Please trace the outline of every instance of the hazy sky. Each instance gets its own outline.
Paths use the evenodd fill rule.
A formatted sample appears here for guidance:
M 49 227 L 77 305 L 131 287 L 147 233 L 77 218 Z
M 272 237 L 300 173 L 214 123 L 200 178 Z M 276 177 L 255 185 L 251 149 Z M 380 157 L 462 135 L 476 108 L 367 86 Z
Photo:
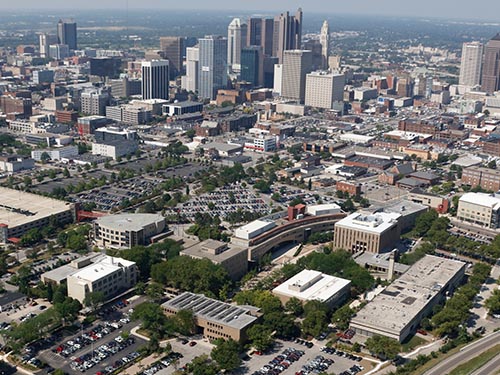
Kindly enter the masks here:
M 273 0 L 188 0 L 184 1 L 174 0 L 128 0 L 129 8 L 166 9 L 210 9 L 215 10 L 219 9 L 236 10 L 294 10 L 301 5 L 305 12 L 316 12 L 335 13 L 400 15 L 411 16 L 432 16 L 442 18 L 468 18 L 485 19 L 495 21 L 500 21 L 500 0 L 494 0 L 360 0 Z M 0 0 L 0 10 L 13 9 L 86 9 L 98 9 L 125 8 L 127 0 L 18 0 L 12 1 Z

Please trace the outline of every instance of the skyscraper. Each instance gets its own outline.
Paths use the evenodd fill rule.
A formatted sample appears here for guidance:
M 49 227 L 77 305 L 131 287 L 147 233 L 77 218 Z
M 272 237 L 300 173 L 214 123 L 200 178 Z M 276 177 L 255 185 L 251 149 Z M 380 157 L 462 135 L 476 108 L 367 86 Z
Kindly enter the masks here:
M 328 22 L 325 20 L 322 26 L 320 36 L 320 42 L 322 46 L 322 69 L 328 69 L 328 60 L 330 53 L 330 32 Z
M 240 72 L 241 52 L 242 48 L 246 46 L 247 34 L 247 25 L 239 18 L 234 18 L 228 27 L 228 42 L 227 63 L 229 69 L 235 72 Z
M 283 61 L 284 51 L 289 50 L 301 49 L 302 27 L 302 10 L 300 7 L 294 16 L 290 16 L 289 12 L 283 13 L 274 18 L 273 51 L 273 55 L 279 58 L 281 64 Z
M 227 85 L 227 39 L 220 36 L 215 36 L 211 35 L 199 39 L 199 97 L 204 98 L 215 99 L 218 88 L 219 89 L 225 88 Z
M 263 77 L 263 66 L 262 47 L 258 46 L 250 46 L 242 49 L 241 56 L 241 80 L 251 83 L 254 86 L 258 86 L 262 85 Z
M 271 18 L 249 18 L 248 22 L 247 41 L 247 46 L 261 46 L 263 54 L 267 56 L 271 56 L 273 52 L 273 44 L 274 24 L 274 20 Z
M 45 58 L 50 56 L 49 55 L 49 47 L 50 45 L 54 45 L 58 43 L 58 40 L 57 35 L 44 33 L 39 35 L 39 42 L 40 56 Z
M 286 50 L 283 57 L 282 84 L 282 91 L 281 96 L 301 102 L 304 102 L 305 97 L 306 75 L 312 71 L 312 52 L 309 50 Z
M 331 109 L 342 106 L 345 81 L 345 74 L 328 74 L 324 72 L 313 72 L 306 75 L 305 105 L 318 108 Z
M 196 92 L 199 87 L 199 50 L 198 45 L 194 47 L 188 47 L 186 50 L 186 75 L 183 81 L 182 87 L 187 91 Z
M 142 95 L 143 99 L 169 99 L 169 60 L 153 60 L 142 62 Z
M 64 20 L 60 19 L 57 26 L 57 30 L 58 44 L 63 44 L 67 45 L 70 50 L 77 50 L 77 25 L 75 21 L 71 19 L 72 20 Z
M 472 87 L 479 85 L 481 82 L 481 73 L 483 57 L 483 53 L 484 47 L 482 43 L 478 42 L 472 42 L 463 44 L 461 62 L 460 69 L 459 84 Z
M 171 37 L 160 37 L 160 48 L 163 59 L 167 59 L 169 62 L 169 67 L 170 79 L 173 79 L 182 74 L 183 63 L 184 45 L 184 37 Z
M 499 90 L 500 78 L 500 32 L 487 43 L 484 52 L 484 58 L 482 76 L 481 83 L 482 81 L 482 90 L 489 93 L 492 93 Z

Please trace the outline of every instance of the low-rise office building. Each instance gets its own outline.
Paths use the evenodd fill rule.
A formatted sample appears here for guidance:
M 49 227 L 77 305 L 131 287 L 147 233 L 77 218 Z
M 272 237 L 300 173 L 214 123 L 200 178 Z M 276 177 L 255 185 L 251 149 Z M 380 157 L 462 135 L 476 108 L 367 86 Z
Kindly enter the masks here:
M 338 306 L 347 299 L 349 295 L 351 281 L 312 270 L 304 270 L 273 289 L 273 293 L 279 298 L 283 305 L 292 298 L 297 298 L 303 303 L 315 300 L 326 304 L 330 307 Z
M 101 248 L 130 248 L 137 245 L 146 245 L 154 241 L 166 233 L 167 228 L 165 218 L 159 214 L 119 214 L 100 217 L 94 222 L 93 229 L 93 238 L 96 245 Z
M 478 186 L 483 189 L 496 192 L 500 190 L 500 170 L 481 167 L 474 166 L 474 167 L 465 168 L 462 172 L 461 183 L 464 184 L 469 185 L 473 188 Z
M 138 272 L 136 263 L 121 258 L 117 258 L 105 255 L 83 268 L 67 276 L 67 282 L 68 296 L 84 303 L 86 297 L 91 293 L 102 292 L 107 300 L 135 286 L 137 282 Z
M 209 340 L 213 340 L 221 338 L 225 340 L 230 339 L 240 342 L 245 342 L 247 338 L 246 332 L 258 319 L 258 308 L 250 306 L 239 306 L 230 304 L 206 297 L 205 296 L 188 292 L 185 292 L 180 295 L 162 304 L 162 308 L 167 316 L 173 316 L 182 310 L 192 310 L 197 327 L 202 331 L 204 337 Z
M 381 335 L 395 339 L 402 343 L 410 335 L 415 332 L 423 318 L 430 315 L 434 306 L 444 301 L 448 293 L 452 292 L 463 280 L 466 266 L 463 262 L 427 255 L 412 266 L 409 270 L 396 280 L 357 313 L 351 321 L 351 328 L 360 334 L 366 336 Z
M 0 155 L 0 171 L 12 173 L 17 172 L 21 170 L 25 170 L 34 168 L 34 163 L 35 163 L 34 159 L 25 156 L 17 155 Z
M 458 219 L 472 224 L 494 229 L 500 227 L 500 197 L 495 195 L 491 195 L 483 193 L 466 193 L 460 197 L 457 212 L 457 217 Z
M 134 154 L 138 149 L 138 142 L 133 140 L 116 140 L 100 143 L 92 142 L 92 155 L 99 155 L 111 158 L 115 160 L 121 157 L 128 155 Z
M 180 252 L 180 255 L 189 256 L 196 259 L 208 259 L 215 264 L 219 264 L 226 269 L 230 277 L 234 280 L 238 280 L 247 273 L 248 267 L 248 252 L 245 248 L 219 241 L 209 239 L 185 249 Z
M 383 212 L 372 214 L 361 213 L 357 212 L 350 215 L 335 224 L 333 245 L 335 249 L 344 249 L 353 253 L 364 251 L 374 253 L 378 253 L 390 250 L 399 240 L 401 230 L 398 221 L 402 216 L 397 213 L 389 213 Z
M 4 244 L 9 241 L 14 242 L 18 241 L 21 236 L 31 229 L 44 227 L 48 225 L 52 218 L 61 224 L 70 223 L 74 221 L 76 215 L 74 205 L 67 202 L 41 196 L 17 190 L 0 187 L 0 244 Z
M 186 101 L 182 102 L 163 104 L 163 114 L 169 116 L 175 116 L 182 115 L 188 113 L 194 113 L 203 111 L 203 103 L 190 101 Z
M 46 154 L 50 160 L 70 159 L 78 155 L 78 146 L 66 146 L 64 147 L 55 148 L 47 149 L 42 149 L 31 151 L 31 157 L 37 161 L 41 161 L 44 154 Z

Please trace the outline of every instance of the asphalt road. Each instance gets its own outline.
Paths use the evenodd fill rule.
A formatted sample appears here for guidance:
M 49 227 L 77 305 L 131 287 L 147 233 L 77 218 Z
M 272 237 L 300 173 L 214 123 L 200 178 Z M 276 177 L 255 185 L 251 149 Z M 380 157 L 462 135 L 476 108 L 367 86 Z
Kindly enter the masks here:
M 424 373 L 424 375 L 443 375 L 447 374 L 456 367 L 465 362 L 477 356 L 489 348 L 497 344 L 500 339 L 500 331 L 497 331 L 474 342 L 455 354 L 447 358 L 431 369 Z
M 500 373 L 500 354 L 498 354 L 498 355 L 482 367 L 476 371 L 471 374 L 473 375 L 489 375 L 496 374 Z

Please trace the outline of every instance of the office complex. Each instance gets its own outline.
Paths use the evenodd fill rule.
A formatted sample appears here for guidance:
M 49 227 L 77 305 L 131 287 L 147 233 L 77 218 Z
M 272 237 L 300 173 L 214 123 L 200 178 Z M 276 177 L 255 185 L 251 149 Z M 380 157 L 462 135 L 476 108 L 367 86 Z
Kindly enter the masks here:
M 305 101 L 305 105 L 317 108 L 330 109 L 342 107 L 343 97 L 344 93 L 345 77 L 343 74 L 335 74 L 323 72 L 314 72 L 307 74 L 306 79 Z
M 231 22 L 228 27 L 227 50 L 227 65 L 230 71 L 240 72 L 241 54 L 242 48 L 246 46 L 247 36 L 247 25 L 239 18 L 234 18 Z
M 359 213 L 354 213 L 339 221 L 335 224 L 333 245 L 334 249 L 343 249 L 353 253 L 364 251 L 374 253 L 380 253 L 388 250 L 392 250 L 393 246 L 399 241 L 401 231 L 398 222 L 401 216 L 399 213 L 386 213 L 384 212 L 372 214 Z
M 246 331 L 258 320 L 258 308 L 246 305 L 240 306 L 230 304 L 206 297 L 203 295 L 185 292 L 180 295 L 162 304 L 163 311 L 168 316 L 176 315 L 180 310 L 190 310 L 193 312 L 195 323 L 203 332 L 203 336 L 211 341 L 220 338 L 225 340 L 230 339 L 243 343 L 247 340 Z
M 169 60 L 169 78 L 174 79 L 178 76 L 182 74 L 183 70 L 184 41 L 184 37 L 174 37 L 170 36 L 168 37 L 160 37 L 160 47 L 162 58 Z
M 199 85 L 199 47 L 188 47 L 186 50 L 186 74 L 183 78 L 182 83 L 182 88 L 189 92 L 197 92 Z
M 39 35 L 39 48 L 40 56 L 44 58 L 48 58 L 49 56 L 49 46 L 52 45 L 58 44 L 58 39 L 57 35 L 51 34 L 43 33 Z
M 254 86 L 261 86 L 263 79 L 263 64 L 262 47 L 258 46 L 248 46 L 250 47 L 243 48 L 241 52 L 241 72 L 240 77 L 241 81 L 250 83 Z
M 201 98 L 210 99 L 215 99 L 217 94 L 217 90 L 225 88 L 227 85 L 227 39 L 220 36 L 208 36 L 199 39 L 199 86 L 198 93 Z
M 273 53 L 273 51 L 274 19 L 269 18 L 249 18 L 248 22 L 247 41 L 246 46 L 258 46 L 262 47 L 262 52 L 267 56 L 271 56 Z
M 500 227 L 500 198 L 499 196 L 482 193 L 466 193 L 460 197 L 457 212 L 457 219 L 479 226 L 496 229 Z
M 284 60 L 284 52 L 288 50 L 296 50 L 301 48 L 302 30 L 302 10 L 300 7 L 294 16 L 290 16 L 288 11 L 279 15 L 274 18 L 273 43 L 273 56 L 278 57 L 281 64 Z
M 484 50 L 484 56 L 482 76 L 481 82 L 482 86 L 482 90 L 488 93 L 492 93 L 500 89 L 500 33 L 499 33 L 489 41 L 487 43 Z
M 141 71 L 142 69 L 142 95 L 143 99 L 169 99 L 169 60 L 153 60 L 148 62 L 142 62 Z
M 481 81 L 481 72 L 483 60 L 483 51 L 484 47 L 482 43 L 478 42 L 472 42 L 468 43 L 464 43 L 462 49 L 462 53 L 460 69 L 459 84 L 462 85 L 473 87 L 480 85 Z
M 135 262 L 130 261 L 120 258 L 104 255 L 95 259 L 89 260 L 89 264 L 79 269 L 67 276 L 67 283 L 68 297 L 74 298 L 83 304 L 87 296 L 91 293 L 102 292 L 106 301 L 117 295 L 135 286 L 138 278 L 138 270 Z
M 73 20 L 64 20 L 60 19 L 58 23 L 57 28 L 57 32 L 58 44 L 67 45 L 69 49 L 73 51 L 77 49 L 77 23 Z
M 283 56 L 282 87 L 281 96 L 300 102 L 304 102 L 305 97 L 306 77 L 307 73 L 310 73 L 312 69 L 312 53 L 308 50 L 285 50 Z
M 351 281 L 312 270 L 304 270 L 274 288 L 272 292 L 277 296 L 284 306 L 291 298 L 296 298 L 303 303 L 310 301 L 318 301 L 327 305 L 331 308 L 338 306 L 349 297 Z
M 446 294 L 453 291 L 461 282 L 465 274 L 466 263 L 434 256 L 426 255 L 401 276 L 392 283 L 357 313 L 351 321 L 350 327 L 360 334 L 366 336 L 381 335 L 395 339 L 402 343 L 410 335 L 415 332 L 423 318 L 432 314 L 433 307 L 445 300 Z
M 101 248 L 130 248 L 137 245 L 147 245 L 159 235 L 165 232 L 167 228 L 164 217 L 159 214 L 119 214 L 101 217 L 96 220 L 93 225 L 93 238 L 96 245 Z
M 74 205 L 67 202 L 41 196 L 17 190 L 0 187 L 0 244 L 4 244 L 8 242 L 18 242 L 22 235 L 34 228 L 41 228 L 48 225 L 53 220 L 61 224 L 72 223 L 75 218 L 75 209 Z
M 325 20 L 322 26 L 320 36 L 320 41 L 322 48 L 322 61 L 321 68 L 324 69 L 328 69 L 328 61 L 330 53 L 330 31 L 328 22 Z
M 101 89 L 102 88 L 96 89 L 91 88 L 84 92 L 80 96 L 80 100 L 81 112 L 88 115 L 105 115 L 106 111 L 106 107 L 109 103 L 110 97 L 108 91 Z

